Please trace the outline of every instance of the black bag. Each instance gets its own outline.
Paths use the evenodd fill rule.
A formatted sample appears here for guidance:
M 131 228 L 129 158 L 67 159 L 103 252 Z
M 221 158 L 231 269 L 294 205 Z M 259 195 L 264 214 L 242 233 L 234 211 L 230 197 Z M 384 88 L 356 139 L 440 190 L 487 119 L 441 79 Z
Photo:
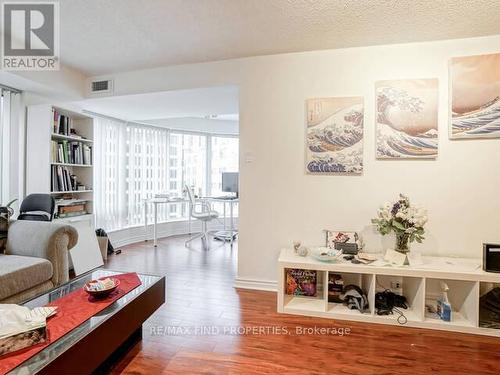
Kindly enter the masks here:
M 98 229 L 96 229 L 96 236 L 100 237 L 104 237 L 108 238 L 107 253 L 109 255 L 114 254 L 115 252 L 114 248 L 109 239 L 109 237 L 105 231 L 104 229 L 100 228 Z

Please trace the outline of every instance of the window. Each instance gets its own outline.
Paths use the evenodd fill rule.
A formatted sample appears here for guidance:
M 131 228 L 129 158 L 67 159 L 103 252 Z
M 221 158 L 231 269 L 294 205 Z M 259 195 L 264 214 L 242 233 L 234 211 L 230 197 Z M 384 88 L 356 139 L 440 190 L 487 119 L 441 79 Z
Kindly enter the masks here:
M 20 100 L 19 92 L 12 89 L 2 88 L 0 90 L 0 204 L 5 204 L 19 194 L 18 188 L 19 188 L 16 174 L 18 173 L 17 167 L 10 169 L 11 164 L 19 163 L 17 152 L 18 148 L 13 146 L 19 143 L 19 134 L 18 119 Z
M 144 224 L 144 199 L 152 197 L 156 194 L 165 193 L 176 196 L 183 196 L 184 185 L 190 186 L 197 195 L 221 195 L 221 180 L 220 173 L 224 171 L 238 171 L 238 138 L 182 132 L 98 118 L 96 122 L 95 157 L 101 163 L 96 163 L 95 210 L 97 217 L 97 225 L 107 230 L 111 230 Z M 186 203 L 158 205 L 158 221 L 163 221 L 187 218 L 188 212 Z M 148 212 L 148 223 L 153 221 L 153 212 Z
M 239 140 L 237 137 L 233 137 L 211 136 L 211 189 L 210 194 L 214 196 L 223 194 L 222 189 L 222 181 L 221 176 L 222 172 L 237 172 L 239 168 Z

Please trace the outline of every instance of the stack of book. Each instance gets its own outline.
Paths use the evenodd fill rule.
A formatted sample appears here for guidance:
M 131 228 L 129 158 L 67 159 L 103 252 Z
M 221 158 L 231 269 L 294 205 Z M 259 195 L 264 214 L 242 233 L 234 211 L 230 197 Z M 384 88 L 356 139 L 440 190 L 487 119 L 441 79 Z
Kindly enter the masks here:
M 59 218 L 63 218 L 83 215 L 87 214 L 86 205 L 87 200 L 81 199 L 61 199 L 56 201 L 56 216 Z
M 67 116 L 61 114 L 56 110 L 54 109 L 52 110 L 53 114 L 53 132 L 57 134 L 67 135 L 67 136 L 71 135 L 72 131 L 71 130 L 73 127 L 73 122 L 71 118 Z
M 52 161 L 56 163 L 68 163 L 73 164 L 92 165 L 92 146 L 89 145 L 82 142 L 74 141 L 69 142 L 65 140 L 63 141 L 58 141 L 52 140 Z

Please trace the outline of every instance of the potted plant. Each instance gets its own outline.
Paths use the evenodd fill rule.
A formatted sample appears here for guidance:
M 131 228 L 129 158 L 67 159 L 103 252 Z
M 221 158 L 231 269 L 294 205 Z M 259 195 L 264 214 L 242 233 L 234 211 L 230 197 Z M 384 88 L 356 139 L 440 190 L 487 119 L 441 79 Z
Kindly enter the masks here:
M 14 199 L 8 203 L 4 206 L 0 206 L 0 253 L 2 253 L 4 248 L 7 237 L 8 228 L 9 222 L 9 218 L 13 215 L 14 211 L 11 206 L 18 199 Z
M 378 230 L 382 235 L 386 235 L 393 231 L 396 236 L 395 250 L 406 255 L 410 250 L 409 244 L 415 241 L 421 244 L 424 239 L 424 227 L 428 219 L 426 210 L 416 206 L 412 206 L 408 197 L 400 193 L 400 199 L 393 203 L 387 203 L 380 207 L 377 214 L 377 218 L 372 219 L 372 223 L 376 225 Z

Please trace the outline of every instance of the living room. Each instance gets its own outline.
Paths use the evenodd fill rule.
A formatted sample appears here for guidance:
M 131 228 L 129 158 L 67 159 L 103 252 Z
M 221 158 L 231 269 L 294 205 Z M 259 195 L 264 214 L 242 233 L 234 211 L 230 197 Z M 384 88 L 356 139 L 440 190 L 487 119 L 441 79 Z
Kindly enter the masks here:
M 0 373 L 162 373 L 265 374 L 286 371 L 301 374 L 338 373 L 370 374 L 375 373 L 496 373 L 498 368 L 500 273 L 500 200 L 495 198 L 499 177 L 500 18 L 499 3 L 482 1 L 208 1 L 74 1 L 68 2 L 2 2 L 4 50 L 2 60 L 0 242 L 6 254 L 0 255 Z M 18 318 L 28 310 L 41 324 L 30 337 L 12 344 L 12 333 L 28 332 Z M 29 33 L 19 32 L 15 22 L 24 22 Z M 32 13 L 30 22 L 16 16 Z

